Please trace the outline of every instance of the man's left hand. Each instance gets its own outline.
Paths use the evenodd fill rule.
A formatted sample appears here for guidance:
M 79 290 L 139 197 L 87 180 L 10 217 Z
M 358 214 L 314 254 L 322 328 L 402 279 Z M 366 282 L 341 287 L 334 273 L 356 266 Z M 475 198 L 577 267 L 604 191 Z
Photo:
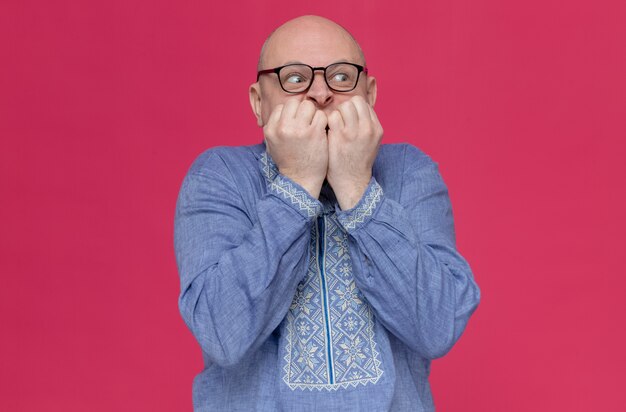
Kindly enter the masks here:
M 383 134 L 383 129 L 373 109 L 362 96 L 355 96 L 340 105 L 328 117 L 328 151 L 329 149 L 327 180 L 333 189 L 342 210 L 346 210 L 355 206 L 363 195 L 371 178 L 372 168 Z

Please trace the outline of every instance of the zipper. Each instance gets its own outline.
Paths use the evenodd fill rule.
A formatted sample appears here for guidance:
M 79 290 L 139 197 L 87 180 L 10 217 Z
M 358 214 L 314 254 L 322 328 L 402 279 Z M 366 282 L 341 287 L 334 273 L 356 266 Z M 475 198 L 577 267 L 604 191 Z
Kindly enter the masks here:
M 331 333 L 329 317 L 328 292 L 327 289 L 325 271 L 325 231 L 326 215 L 318 216 L 317 223 L 317 241 L 318 251 L 317 255 L 318 259 L 318 266 L 321 284 L 322 298 L 322 306 L 326 332 L 326 350 L 328 358 L 328 370 L 329 384 L 334 384 L 334 376 L 333 357 L 331 343 Z

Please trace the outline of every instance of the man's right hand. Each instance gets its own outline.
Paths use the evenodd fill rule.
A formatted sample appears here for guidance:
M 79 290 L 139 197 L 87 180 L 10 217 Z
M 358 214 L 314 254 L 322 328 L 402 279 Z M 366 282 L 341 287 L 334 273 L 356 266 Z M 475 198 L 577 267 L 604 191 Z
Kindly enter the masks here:
M 328 165 L 328 144 L 326 131 L 327 117 L 322 111 L 316 109 L 315 104 L 308 100 L 300 101 L 296 98 L 288 100 L 284 105 L 276 105 L 263 129 L 267 150 L 281 173 L 305 188 L 313 197 L 318 198 L 323 183 L 326 176 Z

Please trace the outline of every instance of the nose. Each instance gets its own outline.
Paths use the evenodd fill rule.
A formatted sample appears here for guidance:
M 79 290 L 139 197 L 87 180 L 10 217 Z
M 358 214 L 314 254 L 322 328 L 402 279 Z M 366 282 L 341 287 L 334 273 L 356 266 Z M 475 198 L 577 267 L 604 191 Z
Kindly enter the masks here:
M 307 98 L 315 102 L 319 107 L 323 107 L 329 104 L 332 99 L 333 93 L 329 88 L 324 78 L 324 74 L 321 72 L 315 72 L 312 83 L 309 89 L 306 94 Z

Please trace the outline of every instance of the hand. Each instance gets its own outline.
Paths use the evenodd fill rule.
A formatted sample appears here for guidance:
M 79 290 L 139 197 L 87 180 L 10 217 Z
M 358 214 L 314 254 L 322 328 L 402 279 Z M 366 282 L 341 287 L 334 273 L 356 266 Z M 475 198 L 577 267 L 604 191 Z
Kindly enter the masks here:
M 313 197 L 318 198 L 328 167 L 328 145 L 326 132 L 327 118 L 323 112 L 316 109 L 314 103 L 306 100 L 290 99 L 283 105 L 276 106 L 263 129 L 267 150 L 281 173 L 305 188 Z
M 343 103 L 328 116 L 328 148 L 329 152 L 327 180 L 333 189 L 342 210 L 346 210 L 355 206 L 364 193 L 371 178 L 372 168 L 383 134 L 383 129 L 372 107 L 360 96 L 355 96 Z

